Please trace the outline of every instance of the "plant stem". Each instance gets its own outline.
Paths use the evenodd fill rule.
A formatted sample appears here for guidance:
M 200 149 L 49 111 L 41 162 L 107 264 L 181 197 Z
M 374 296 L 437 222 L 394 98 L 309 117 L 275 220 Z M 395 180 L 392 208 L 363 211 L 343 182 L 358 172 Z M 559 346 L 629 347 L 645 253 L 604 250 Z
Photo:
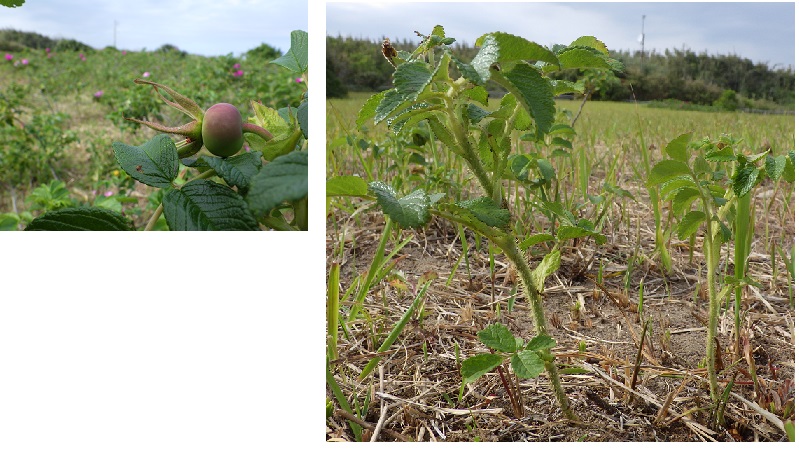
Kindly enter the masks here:
M 144 230 L 145 231 L 152 231 L 155 225 L 160 217 L 162 213 L 164 207 L 162 202 L 157 208 L 151 217 L 146 226 Z
M 522 285 L 531 307 L 535 321 L 537 335 L 548 335 L 546 325 L 546 320 L 541 293 L 536 290 L 533 281 L 532 270 L 524 257 L 520 251 L 514 239 L 508 237 L 500 243 L 497 243 L 508 257 L 513 263 L 521 277 Z M 545 361 L 545 368 L 549 375 L 553 390 L 565 417 L 571 420 L 576 420 L 578 419 L 571 409 L 569 400 L 560 384 L 559 375 L 556 367 L 552 361 Z

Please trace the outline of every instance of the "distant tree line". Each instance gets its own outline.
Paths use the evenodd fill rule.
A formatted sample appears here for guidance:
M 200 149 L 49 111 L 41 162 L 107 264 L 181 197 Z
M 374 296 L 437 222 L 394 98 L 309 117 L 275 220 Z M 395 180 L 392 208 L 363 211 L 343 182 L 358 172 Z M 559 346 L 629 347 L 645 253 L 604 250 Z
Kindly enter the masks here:
M 88 45 L 73 39 L 55 39 L 33 32 L 20 31 L 11 29 L 0 29 L 0 51 L 15 52 L 32 49 L 37 50 L 42 50 L 49 48 L 53 51 L 78 51 L 88 53 L 97 50 Z M 270 60 L 280 57 L 283 52 L 263 42 L 257 47 L 249 50 L 244 54 L 250 58 L 258 58 Z M 186 57 L 186 52 L 171 44 L 164 44 L 154 52 L 173 52 Z
M 734 91 L 741 106 L 777 105 L 793 109 L 795 94 L 795 73 L 792 67 L 770 67 L 764 63 L 754 63 L 748 59 L 732 55 L 712 55 L 685 50 L 673 49 L 661 54 L 651 51 L 642 56 L 640 52 L 611 51 L 611 56 L 623 62 L 626 68 L 623 74 L 584 73 L 575 69 L 555 74 L 560 78 L 575 80 L 586 77 L 592 84 L 592 99 L 621 101 L 634 99 L 642 101 L 673 99 L 703 105 L 718 103 L 725 91 Z M 393 68 L 382 56 L 379 41 L 339 36 L 327 36 L 327 59 L 328 97 L 344 96 L 347 91 L 377 91 L 390 87 Z M 480 49 L 459 43 L 450 46 L 454 55 L 469 62 Z M 405 39 L 391 44 L 397 49 L 413 51 L 420 43 Z

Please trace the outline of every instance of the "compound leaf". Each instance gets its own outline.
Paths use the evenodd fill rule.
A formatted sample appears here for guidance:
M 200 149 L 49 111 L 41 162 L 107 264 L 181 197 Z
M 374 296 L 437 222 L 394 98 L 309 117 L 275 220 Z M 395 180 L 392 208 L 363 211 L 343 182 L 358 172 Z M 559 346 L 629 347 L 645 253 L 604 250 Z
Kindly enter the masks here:
M 256 153 L 249 152 L 237 155 L 227 158 L 223 158 L 208 156 L 203 156 L 199 159 L 211 168 L 231 186 L 236 186 L 240 189 L 248 189 L 251 178 L 257 174 L 263 164 L 260 155 Z

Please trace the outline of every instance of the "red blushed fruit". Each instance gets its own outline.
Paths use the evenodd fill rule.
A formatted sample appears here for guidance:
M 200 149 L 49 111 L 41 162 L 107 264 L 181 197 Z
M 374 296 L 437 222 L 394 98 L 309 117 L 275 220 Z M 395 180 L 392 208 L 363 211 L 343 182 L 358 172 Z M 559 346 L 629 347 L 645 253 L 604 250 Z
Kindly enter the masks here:
M 222 157 L 228 157 L 237 153 L 242 147 L 244 140 L 242 128 L 243 124 L 242 117 L 240 113 L 235 106 L 227 103 L 220 103 L 212 106 L 206 111 L 202 121 L 202 137 L 204 145 L 212 154 Z

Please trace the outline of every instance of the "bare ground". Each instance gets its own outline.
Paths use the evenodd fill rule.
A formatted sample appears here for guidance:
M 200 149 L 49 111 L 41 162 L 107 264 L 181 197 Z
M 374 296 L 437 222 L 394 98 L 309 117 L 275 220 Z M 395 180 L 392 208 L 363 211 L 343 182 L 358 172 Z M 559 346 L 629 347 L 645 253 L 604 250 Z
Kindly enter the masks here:
M 758 223 L 749 274 L 763 286 L 746 290 L 743 304 L 744 318 L 739 358 L 734 355 L 732 307 L 722 313 L 718 338 L 720 360 L 716 362 L 720 388 L 732 387 L 721 424 L 714 423 L 704 365 L 707 313 L 703 290 L 701 236 L 691 250 L 687 242 L 670 242 L 675 271 L 666 276 L 652 259 L 654 243 L 647 204 L 637 204 L 627 213 L 639 216 L 639 222 L 607 225 L 608 243 L 600 247 L 591 242 L 564 249 L 560 271 L 546 281 L 545 299 L 549 332 L 559 343 L 554 349 L 563 384 L 579 422 L 564 420 L 546 376 L 517 382 L 522 393 L 523 415 L 515 416 L 499 374 L 493 371 L 461 390 L 460 361 L 487 350 L 477 338 L 477 332 L 497 321 L 527 341 L 535 334 L 528 303 L 517 291 L 514 272 L 502 256 L 496 256 L 495 273 L 491 274 L 485 242 L 478 251 L 470 234 L 469 273 L 462 261 L 453 272 L 462 248 L 455 228 L 445 221 L 436 219 L 423 230 L 401 233 L 413 238 L 395 258 L 394 276 L 383 279 L 365 299 L 366 318 L 348 324 L 347 334 L 339 334 L 338 359 L 329 366 L 342 391 L 367 406 L 361 418 L 353 418 L 338 406 L 327 422 L 327 441 L 355 441 L 348 421 L 359 422 L 364 428 L 363 440 L 408 441 L 787 441 L 781 421 L 795 419 L 795 316 L 790 281 L 784 264 L 763 251 L 768 246 L 757 241 L 764 223 Z M 334 261 L 341 265 L 341 286 L 344 291 L 357 275 L 367 272 L 384 224 L 383 215 L 370 210 L 351 216 L 338 209 L 328 219 L 328 268 Z M 426 293 L 421 320 L 416 314 L 390 349 L 381 354 L 380 366 L 362 382 L 356 378 L 413 300 L 420 276 L 432 272 L 438 276 Z M 792 241 L 778 245 L 793 246 L 793 197 L 783 221 L 770 217 L 772 238 L 783 235 Z M 639 256 L 630 277 L 630 290 L 625 293 L 624 278 L 629 256 Z M 636 362 L 644 319 L 650 322 L 638 366 Z M 594 283 L 601 262 L 604 271 L 603 290 Z M 639 282 L 643 295 L 643 313 L 638 314 Z M 533 266 L 540 260 L 541 251 L 529 254 Z

